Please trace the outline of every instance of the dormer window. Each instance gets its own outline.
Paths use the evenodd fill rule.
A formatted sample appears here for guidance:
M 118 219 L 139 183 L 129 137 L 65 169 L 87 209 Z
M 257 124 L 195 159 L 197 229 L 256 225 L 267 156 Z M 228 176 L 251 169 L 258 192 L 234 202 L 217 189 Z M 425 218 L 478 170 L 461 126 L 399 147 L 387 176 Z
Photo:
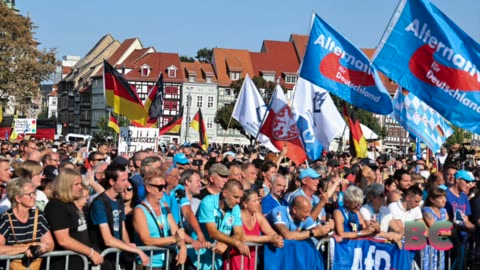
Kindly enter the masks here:
M 262 76 L 265 81 L 270 82 L 274 82 L 275 80 L 275 72 L 273 71 L 262 71 Z
M 167 68 L 168 77 L 170 78 L 174 78 L 176 77 L 177 67 L 176 67 L 173 65 Z
M 289 84 L 295 84 L 297 80 L 297 76 L 295 75 L 286 75 L 285 78 L 285 82 Z
M 233 80 L 239 80 L 240 78 L 240 72 L 230 72 L 230 79 Z
M 150 72 L 150 67 L 147 65 L 143 65 L 144 66 L 141 66 L 140 70 L 142 78 L 143 77 L 148 77 Z

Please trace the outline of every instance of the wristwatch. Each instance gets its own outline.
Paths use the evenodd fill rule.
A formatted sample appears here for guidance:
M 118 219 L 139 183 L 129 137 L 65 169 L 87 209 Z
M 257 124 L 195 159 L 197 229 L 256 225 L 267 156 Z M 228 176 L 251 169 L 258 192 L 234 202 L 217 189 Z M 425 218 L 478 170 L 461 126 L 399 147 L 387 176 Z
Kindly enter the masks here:
M 357 231 L 357 237 L 361 237 L 362 234 L 361 231 Z
M 313 229 L 310 229 L 309 232 L 309 237 L 314 237 L 314 234 Z

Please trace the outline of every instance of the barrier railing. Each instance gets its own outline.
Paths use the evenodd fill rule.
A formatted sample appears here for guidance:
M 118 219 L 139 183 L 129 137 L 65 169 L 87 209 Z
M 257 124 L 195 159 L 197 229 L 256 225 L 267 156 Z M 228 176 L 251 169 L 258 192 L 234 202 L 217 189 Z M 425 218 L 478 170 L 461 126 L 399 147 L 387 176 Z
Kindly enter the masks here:
M 87 270 L 89 269 L 89 262 L 88 258 L 84 255 L 71 251 L 51 251 L 53 252 L 46 253 L 41 255 L 40 258 L 42 258 L 46 261 L 45 265 L 45 269 L 48 270 L 50 269 L 51 258 L 54 257 L 65 257 L 66 262 L 64 270 L 68 270 L 68 268 L 70 256 L 77 256 L 81 258 L 83 262 L 84 268 L 82 269 Z M 10 269 L 10 263 L 12 260 L 21 259 L 26 255 L 23 254 L 20 254 L 16 255 L 0 255 L 0 261 L 6 261 L 6 268 L 4 269 Z M 26 268 L 29 269 L 30 267 Z
M 71 256 L 78 256 L 82 261 L 84 266 L 83 269 L 87 270 L 90 266 L 87 256 L 70 251 L 55 251 L 43 254 L 39 257 L 45 259 L 45 268 L 43 269 L 50 270 L 51 258 L 56 257 L 65 257 L 65 270 L 68 270 L 69 261 Z M 324 259 L 326 256 L 326 270 L 334 269 L 333 263 L 334 255 L 329 253 L 335 249 L 335 242 L 331 240 L 333 238 L 323 238 L 316 244 L 316 249 L 323 254 L 325 254 Z M 163 247 L 141 246 L 137 247 L 145 252 L 151 260 L 155 252 L 165 252 L 165 262 L 163 267 L 167 270 L 172 268 L 169 263 L 171 260 L 171 254 L 175 254 L 176 247 L 175 245 Z M 433 250 L 432 253 L 426 254 L 424 250 L 419 251 L 420 256 L 420 260 L 417 265 L 419 269 L 424 269 L 423 259 L 429 260 L 430 270 L 434 263 L 432 257 L 438 256 L 441 252 Z M 119 266 L 120 262 L 121 250 L 114 248 L 109 248 L 102 251 L 101 254 L 104 258 L 108 255 L 115 254 L 115 265 Z M 6 261 L 6 269 L 10 269 L 10 264 L 12 260 L 21 259 L 26 255 L 20 254 L 18 255 L 0 255 L 0 261 Z M 259 249 L 265 245 L 261 244 L 253 243 L 248 242 L 247 246 L 255 248 L 254 269 L 256 270 L 259 264 Z M 451 269 L 450 252 L 444 252 L 445 264 L 445 269 Z M 231 269 L 230 255 L 224 262 L 227 270 Z M 212 251 L 212 269 L 215 269 L 215 257 L 219 255 Z M 197 269 L 200 269 L 200 253 L 197 253 Z M 245 269 L 244 260 L 242 257 L 240 269 Z M 184 270 L 185 263 L 174 268 Z M 144 268 L 150 270 L 155 267 L 151 264 Z M 100 266 L 94 266 L 91 270 L 100 270 Z M 136 263 L 134 262 L 131 269 L 135 270 L 137 267 Z M 193 246 L 187 244 L 187 249 L 193 249 Z M 412 264 L 412 269 L 415 261 L 413 259 Z M 437 269 L 439 265 L 435 265 L 436 269 Z

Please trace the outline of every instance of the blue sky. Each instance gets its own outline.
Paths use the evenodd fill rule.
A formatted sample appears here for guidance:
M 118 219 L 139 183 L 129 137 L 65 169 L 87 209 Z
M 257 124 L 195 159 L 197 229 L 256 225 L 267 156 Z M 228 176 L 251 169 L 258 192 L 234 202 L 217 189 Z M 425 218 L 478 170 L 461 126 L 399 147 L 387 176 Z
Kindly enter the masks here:
M 144 0 L 136 1 L 114 0 L 85 0 L 81 1 L 55 0 L 40 1 L 36 0 L 16 0 L 17 7 L 22 15 L 29 15 L 38 27 L 35 38 L 42 43 L 40 47 L 57 48 L 59 59 L 64 55 L 75 55 L 84 56 L 103 35 L 110 33 L 119 41 L 133 37 L 139 37 L 144 47 L 154 46 L 157 51 L 179 53 L 180 55 L 195 56 L 198 49 L 218 47 L 224 48 L 247 49 L 251 51 L 259 51 L 263 40 L 280 40 L 287 41 L 291 33 L 308 34 L 312 11 L 316 12 L 339 32 L 360 48 L 372 48 L 376 46 L 398 2 L 397 0 L 320 0 L 316 1 L 254 0 L 230 1 L 232 0 L 174 1 Z M 480 6 L 480 0 L 432 0 L 436 5 L 476 41 L 480 41 L 480 17 L 478 13 Z

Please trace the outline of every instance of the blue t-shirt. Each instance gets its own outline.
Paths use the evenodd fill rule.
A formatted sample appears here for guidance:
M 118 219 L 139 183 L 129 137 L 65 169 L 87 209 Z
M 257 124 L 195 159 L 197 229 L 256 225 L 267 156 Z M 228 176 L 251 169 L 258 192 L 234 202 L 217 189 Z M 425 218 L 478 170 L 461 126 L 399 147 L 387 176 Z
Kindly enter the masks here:
M 136 173 L 134 173 L 130 178 L 136 186 L 137 187 L 137 191 L 139 198 L 140 201 L 143 201 L 146 197 L 146 193 L 144 185 L 142 176 L 140 174 Z
M 446 208 L 450 218 L 455 221 L 457 211 L 467 216 L 471 215 L 470 203 L 469 202 L 467 195 L 462 192 L 460 192 L 460 196 L 458 197 L 451 192 L 449 188 L 446 192 L 446 198 L 447 200 L 445 208 Z
M 201 201 L 196 215 L 203 233 L 207 241 L 214 242 L 217 240 L 212 239 L 208 233 L 205 224 L 208 223 L 214 223 L 219 231 L 225 235 L 230 236 L 235 226 L 242 226 L 240 206 L 236 205 L 233 209 L 227 209 L 224 214 L 220 207 L 220 194 L 208 195 Z M 212 269 L 212 254 L 211 249 L 202 249 L 199 251 L 200 255 L 200 269 Z M 195 262 L 195 266 L 197 266 L 197 255 L 194 249 L 189 249 L 188 254 L 191 260 Z M 221 269 L 222 263 L 222 256 L 216 256 L 215 269 Z M 194 233 L 191 238 L 197 239 L 197 237 Z
M 279 200 L 278 200 L 273 197 L 271 193 L 270 193 L 262 199 L 262 203 L 261 204 L 262 208 L 262 212 L 265 216 L 266 215 L 272 211 L 275 207 L 280 206 L 288 206 L 288 202 L 284 199 L 282 198 Z
M 310 216 L 304 221 L 294 221 L 289 212 L 289 206 L 277 206 L 267 215 L 267 219 L 272 226 L 276 224 L 283 224 L 287 227 L 289 231 L 302 231 L 311 229 L 316 226 L 315 222 L 313 220 Z
M 93 225 L 108 224 L 107 208 L 106 207 L 103 200 L 99 199 L 95 199 L 90 208 L 90 215 Z M 120 230 L 121 222 L 125 221 L 126 217 L 124 211 L 124 209 L 120 209 L 118 202 L 113 200 L 107 196 L 104 196 L 108 198 L 108 201 L 112 210 L 113 221 L 113 225 L 112 227 L 114 231 L 110 233 L 116 238 L 122 240 L 122 238 L 120 234 Z M 103 196 L 102 194 L 98 196 Z

